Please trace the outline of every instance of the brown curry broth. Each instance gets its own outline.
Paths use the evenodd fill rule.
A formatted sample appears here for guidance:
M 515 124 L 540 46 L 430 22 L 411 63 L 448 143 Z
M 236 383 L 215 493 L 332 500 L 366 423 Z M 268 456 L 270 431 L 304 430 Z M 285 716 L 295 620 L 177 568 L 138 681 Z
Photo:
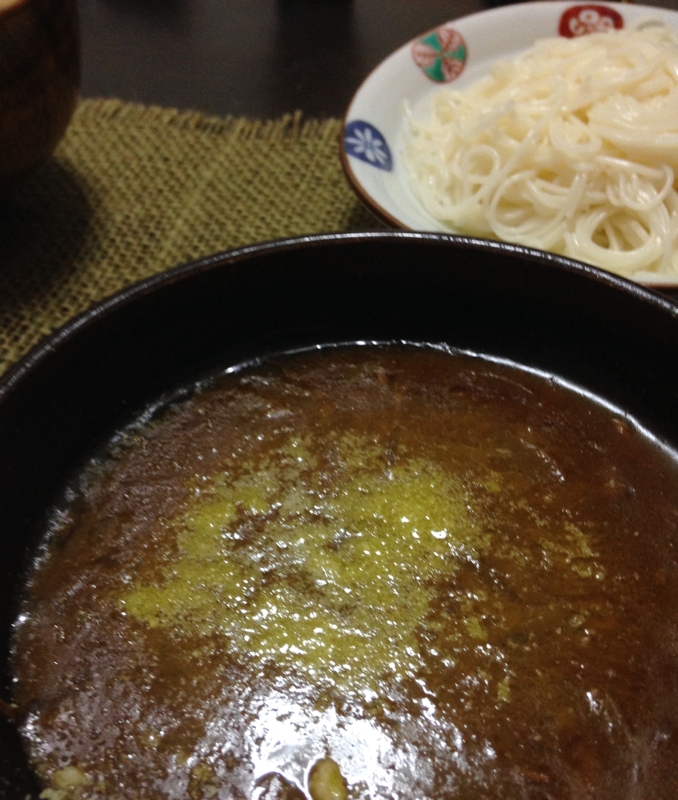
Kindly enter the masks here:
M 72 796 L 124 798 L 249 798 L 255 780 L 274 770 L 301 784 L 313 761 L 331 753 L 357 798 L 586 798 L 674 797 L 678 783 L 678 682 L 676 678 L 678 481 L 674 462 L 625 420 L 552 380 L 484 360 L 416 347 L 332 349 L 283 358 L 221 378 L 149 424 L 133 427 L 116 442 L 108 459 L 91 464 L 77 496 L 55 518 L 49 543 L 37 566 L 15 640 L 18 705 L 27 715 L 23 730 L 34 762 L 48 785 L 59 787 L 59 769 L 75 765 L 87 778 Z M 223 559 L 251 578 L 259 565 L 258 581 L 233 607 L 223 598 L 218 547 L 205 531 L 222 510 Z M 422 547 L 390 512 L 428 491 L 433 491 L 428 531 L 425 508 L 412 509 Z M 276 554 L 280 535 L 294 542 L 296 524 L 317 542 L 286 560 Z M 310 645 L 308 608 L 323 608 L 324 633 Z M 387 527 L 396 542 L 370 561 L 356 547 L 374 548 Z M 281 602 L 270 634 L 250 617 Z M 342 601 L 340 579 L 351 564 L 363 571 Z M 242 610 L 257 643 L 249 647 L 232 609 Z M 289 635 L 302 653 L 269 656 Z M 318 582 L 317 561 L 326 554 L 331 583 Z M 354 671 L 331 672 L 334 665 L 355 655 Z M 343 619 L 348 632 L 334 630 L 324 639 L 332 623 Z M 198 566 L 203 550 L 217 572 Z M 440 529 L 439 513 L 457 515 Z M 364 497 L 384 491 L 386 503 Z M 307 609 L 292 620 L 294 602 Z M 390 583 L 378 570 L 398 573 Z

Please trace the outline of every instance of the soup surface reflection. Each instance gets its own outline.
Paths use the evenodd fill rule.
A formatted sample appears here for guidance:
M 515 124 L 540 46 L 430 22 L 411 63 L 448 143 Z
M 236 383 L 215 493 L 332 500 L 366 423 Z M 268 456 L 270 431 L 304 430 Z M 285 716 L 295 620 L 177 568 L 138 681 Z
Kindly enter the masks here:
M 185 398 L 156 410 L 116 437 L 105 455 L 91 463 L 53 518 L 47 541 L 35 566 L 15 635 L 16 696 L 27 746 L 50 800 L 105 798 L 120 800 L 279 798 L 402 799 L 666 800 L 678 796 L 678 473 L 673 459 L 620 415 L 548 378 L 486 360 L 420 346 L 333 347 L 281 357 L 215 378 Z

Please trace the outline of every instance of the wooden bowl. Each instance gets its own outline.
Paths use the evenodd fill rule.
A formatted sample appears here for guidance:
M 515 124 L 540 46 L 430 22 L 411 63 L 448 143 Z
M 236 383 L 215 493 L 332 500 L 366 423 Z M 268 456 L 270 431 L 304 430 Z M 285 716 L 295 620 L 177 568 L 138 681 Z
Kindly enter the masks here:
M 76 0 L 0 0 L 0 193 L 13 187 L 50 157 L 64 134 L 76 105 L 80 74 L 80 42 Z

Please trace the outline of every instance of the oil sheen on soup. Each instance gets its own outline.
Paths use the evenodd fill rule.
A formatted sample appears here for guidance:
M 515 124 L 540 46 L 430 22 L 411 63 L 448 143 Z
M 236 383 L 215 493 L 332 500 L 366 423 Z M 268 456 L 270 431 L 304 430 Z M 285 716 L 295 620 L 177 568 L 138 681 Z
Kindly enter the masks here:
M 414 345 L 354 345 L 284 355 L 213 378 L 126 428 L 86 469 L 53 516 L 45 545 L 36 561 L 15 633 L 15 694 L 29 755 L 44 783 L 46 800 L 250 800 L 345 800 L 509 800 L 674 800 L 678 795 L 678 472 L 673 457 L 622 415 L 550 378 L 483 358 Z

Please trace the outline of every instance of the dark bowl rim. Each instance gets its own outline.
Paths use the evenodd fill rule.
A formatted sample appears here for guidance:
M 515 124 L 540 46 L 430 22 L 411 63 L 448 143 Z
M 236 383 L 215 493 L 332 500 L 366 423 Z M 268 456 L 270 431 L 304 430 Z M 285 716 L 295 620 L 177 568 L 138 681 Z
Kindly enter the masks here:
M 121 308 L 168 285 L 251 258 L 292 250 L 357 243 L 387 243 L 397 241 L 448 244 L 453 248 L 469 249 L 488 254 L 501 253 L 515 256 L 572 274 L 576 274 L 632 296 L 678 318 L 678 300 L 674 301 L 653 289 L 591 265 L 549 252 L 510 243 L 446 233 L 403 230 L 379 231 L 366 231 L 317 233 L 257 242 L 218 252 L 174 266 L 132 283 L 94 303 L 68 320 L 36 343 L 0 377 L 0 407 L 24 378 L 47 360 L 52 352 L 75 337 L 98 320 L 109 316 Z

